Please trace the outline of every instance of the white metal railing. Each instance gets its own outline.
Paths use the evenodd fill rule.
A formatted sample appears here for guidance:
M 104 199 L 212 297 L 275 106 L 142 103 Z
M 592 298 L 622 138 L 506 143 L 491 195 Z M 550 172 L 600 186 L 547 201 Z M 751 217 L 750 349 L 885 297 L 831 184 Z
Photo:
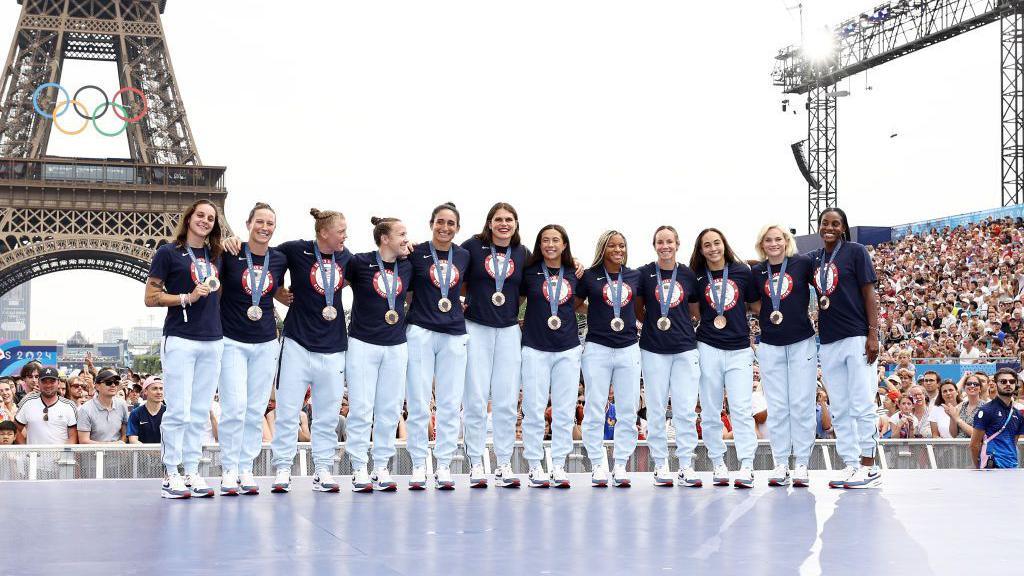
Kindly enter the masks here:
M 0 481 L 17 480 L 129 478 L 157 478 L 163 475 L 159 444 L 136 444 L 132 445 L 33 445 L 0 446 Z M 879 441 L 879 464 L 885 469 L 952 469 L 973 467 L 967 439 L 903 439 Z M 833 440 L 818 440 L 813 449 L 809 467 L 816 470 L 831 470 L 841 465 Z M 204 476 L 215 477 L 221 474 L 219 446 L 209 445 L 204 447 L 199 470 Z M 639 472 L 654 471 L 654 465 L 647 443 L 641 440 L 628 464 L 629 471 Z M 591 464 L 581 442 L 577 441 L 567 460 L 566 469 L 570 472 L 591 472 Z M 309 443 L 299 443 L 292 470 L 294 476 L 312 475 L 312 461 Z M 411 473 L 412 463 L 404 442 L 398 442 L 392 468 L 397 475 Z M 760 440 L 756 451 L 754 466 L 756 470 L 768 470 L 774 465 L 768 440 Z M 265 445 L 256 460 L 254 473 L 261 476 L 273 474 L 269 445 Z M 342 475 L 352 474 L 352 466 L 343 444 L 339 444 L 333 472 Z M 703 443 L 699 443 L 693 463 L 698 471 L 709 471 L 712 467 Z M 468 473 L 471 467 L 461 444 L 452 463 L 453 472 Z M 519 473 L 528 472 L 528 464 L 522 456 L 522 443 L 517 441 L 512 461 L 514 470 Z M 727 441 L 726 461 L 732 468 L 739 467 L 732 441 Z M 484 464 L 488 473 L 497 465 L 489 443 Z M 678 467 L 674 446 L 669 446 L 670 467 Z M 613 442 L 605 442 L 606 458 L 611 461 Z M 546 462 L 550 469 L 551 461 L 549 443 L 545 443 Z M 426 464 L 432 469 L 433 461 L 431 457 Z

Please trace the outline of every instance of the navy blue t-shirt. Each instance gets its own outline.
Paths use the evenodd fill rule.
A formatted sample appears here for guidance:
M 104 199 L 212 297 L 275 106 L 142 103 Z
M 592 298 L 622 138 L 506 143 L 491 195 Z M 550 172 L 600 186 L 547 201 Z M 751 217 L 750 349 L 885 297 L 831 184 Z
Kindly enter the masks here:
M 544 274 L 542 268 L 545 262 L 541 261 L 525 269 L 521 285 L 521 294 L 526 297 L 526 308 L 523 327 L 522 345 L 541 351 L 550 352 L 560 352 L 580 346 L 574 299 L 576 295 L 577 283 L 574 267 L 565 267 L 562 273 L 562 284 L 560 292 L 557 288 L 558 269 L 547 268 L 551 277 L 549 285 L 545 284 Z M 557 314 L 562 323 L 558 330 L 551 330 L 546 323 L 551 315 L 550 303 L 555 291 L 559 291 L 559 303 Z
M 760 284 L 761 304 L 759 319 L 761 331 L 761 341 L 772 346 L 785 346 L 806 340 L 814 335 L 814 328 L 808 313 L 810 294 L 810 287 L 814 265 L 807 256 L 797 254 L 788 258 L 786 275 L 781 288 L 781 297 L 779 310 L 783 315 L 783 322 L 779 325 L 772 324 L 769 317 L 773 311 L 768 269 L 771 269 L 771 281 L 777 286 L 781 265 L 770 265 L 766 260 L 752 267 L 753 280 Z
M 263 312 L 261 320 L 254 322 L 247 317 L 247 309 L 252 306 L 252 293 L 259 281 L 262 273 L 265 256 L 252 254 L 253 268 L 255 283 L 251 280 L 244 248 L 238 255 L 224 254 L 222 258 L 222 289 L 221 316 L 224 335 L 236 341 L 246 343 L 261 343 L 275 340 L 277 336 L 274 314 L 273 295 L 283 278 L 287 263 L 285 256 L 271 248 L 267 250 L 270 255 L 270 269 L 264 282 L 263 290 L 259 305 Z
M 388 346 L 406 343 L 405 324 L 405 297 L 412 278 L 412 266 L 408 259 L 402 258 L 390 263 L 382 261 L 385 269 L 387 285 L 395 288 L 395 310 L 399 315 L 399 321 L 393 325 L 386 324 L 385 315 L 390 309 L 385 288 L 385 279 L 381 275 L 374 252 L 355 254 L 349 261 L 346 270 L 346 278 L 353 291 L 353 303 L 349 330 L 352 337 L 374 345 Z M 398 270 L 397 285 L 395 275 L 396 265 Z
M 163 328 L 163 336 L 172 336 L 199 341 L 208 341 L 219 340 L 223 337 L 220 309 L 220 293 L 212 293 L 208 296 L 200 298 L 185 309 L 178 305 L 168 307 Z M 150 268 L 149 276 L 163 281 L 167 293 L 174 295 L 191 293 L 200 282 L 198 274 L 186 249 L 169 243 L 157 249 Z M 207 267 L 208 249 L 192 249 L 197 261 L 205 274 Z M 219 269 L 222 263 L 219 259 L 211 265 L 211 273 L 219 278 Z
M 341 253 L 335 253 L 336 271 L 334 279 L 335 293 L 332 305 L 337 309 L 337 317 L 330 322 L 321 316 L 326 303 L 323 275 L 330 282 L 331 254 L 321 254 L 325 264 L 324 275 L 320 271 L 320 266 L 314 251 L 313 241 L 297 240 L 285 242 L 275 249 L 286 256 L 290 279 L 290 289 L 295 297 L 284 320 L 284 335 L 293 340 L 309 351 L 319 353 L 335 353 L 347 350 L 347 338 L 344 311 L 340 293 L 345 283 L 344 270 L 352 254 L 346 247 Z
M 864 246 L 854 242 L 844 242 L 839 245 L 839 252 L 828 269 L 824 294 L 830 298 L 830 308 L 823 310 L 819 309 L 819 335 L 822 344 L 829 344 L 848 337 L 867 336 L 869 326 L 861 290 L 862 286 L 876 283 L 877 279 L 871 259 Z M 823 292 L 819 273 L 823 257 L 826 264 L 832 253 L 825 254 L 823 248 L 809 254 L 814 262 L 814 284 L 819 294 Z M 873 322 L 877 326 L 877 318 Z
M 755 302 L 760 298 L 752 278 L 750 269 L 743 263 L 730 263 L 728 285 L 726 289 L 724 312 L 727 322 L 726 328 L 716 329 L 713 324 L 717 313 L 711 294 L 711 287 L 709 283 L 709 273 L 715 280 L 715 293 L 721 297 L 722 283 L 722 271 L 699 271 L 697 278 L 697 289 L 701 315 L 701 321 L 696 333 L 698 341 L 722 350 L 741 350 L 750 347 L 749 330 L 745 303 Z
M 639 268 L 640 278 L 639 294 L 644 298 L 645 314 L 640 340 L 640 348 L 647 351 L 662 354 L 676 354 L 696 349 L 696 338 L 687 303 L 696 300 L 696 276 L 690 268 L 683 264 L 677 264 L 676 283 L 671 295 L 668 317 L 671 321 L 671 327 L 666 331 L 659 330 L 656 324 L 661 315 L 661 298 L 658 286 L 659 278 L 667 295 L 673 270 L 661 270 L 655 261 Z
M 411 286 L 413 295 L 407 319 L 408 323 L 436 332 L 453 335 L 466 334 L 464 314 L 460 301 L 461 288 L 470 259 L 468 251 L 452 243 L 450 250 L 436 251 L 440 267 L 440 271 L 434 266 L 428 241 L 417 245 L 409 258 L 413 271 Z M 453 265 L 450 272 L 448 298 L 453 303 L 449 312 L 441 312 L 437 305 L 442 296 L 440 290 L 440 275 L 449 273 L 447 264 L 449 252 L 454 252 Z
M 466 319 L 485 326 L 500 328 L 514 326 L 518 321 L 518 298 L 523 271 L 528 255 L 528 250 L 522 245 L 511 247 L 495 247 L 499 263 L 493 263 L 489 244 L 486 245 L 476 235 L 461 245 L 469 252 L 470 261 L 466 272 L 467 298 L 465 314 Z M 512 254 L 502 291 L 505 296 L 505 303 L 501 306 L 495 306 L 491 300 L 496 288 L 495 279 L 497 270 L 504 266 L 505 257 L 508 252 Z
M 144 444 L 159 444 L 161 440 L 160 428 L 163 416 L 166 411 L 166 405 L 162 405 L 155 416 L 151 415 L 147 409 L 144 403 L 131 411 L 128 421 L 126 436 L 137 436 L 140 442 Z
M 1011 418 L 1002 432 L 987 444 L 987 454 L 993 459 L 997 468 L 1018 468 L 1018 454 L 1016 444 L 1016 437 L 1024 432 L 1024 420 L 1019 410 L 1005 404 L 997 397 L 982 405 L 974 417 L 973 427 L 983 431 L 986 437 L 990 436 L 1002 428 L 1008 417 Z
M 612 293 L 603 267 L 599 265 L 586 270 L 578 285 L 576 297 L 588 301 L 586 341 L 613 348 L 624 348 L 637 343 L 636 315 L 633 300 L 639 289 L 640 274 L 638 270 L 625 267 L 621 268 L 620 318 L 626 323 L 622 331 L 616 332 L 611 329 L 610 323 L 614 316 Z M 611 274 L 613 283 L 620 278 L 620 274 Z

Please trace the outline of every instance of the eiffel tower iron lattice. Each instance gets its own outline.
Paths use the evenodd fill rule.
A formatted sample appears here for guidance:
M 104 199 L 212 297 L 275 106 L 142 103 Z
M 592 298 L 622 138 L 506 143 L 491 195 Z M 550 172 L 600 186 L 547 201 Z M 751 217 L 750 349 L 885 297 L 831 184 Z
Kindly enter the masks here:
M 210 199 L 223 212 L 225 198 L 224 167 L 202 166 L 171 63 L 161 18 L 167 0 L 17 0 L 22 7 L 4 71 L 0 95 L 0 295 L 23 282 L 51 272 L 75 269 L 107 270 L 144 282 L 154 250 L 169 240 L 185 207 L 199 199 Z M 130 160 L 104 160 L 47 156 L 47 144 L 54 121 L 35 112 L 33 94 L 40 85 L 60 80 L 63 63 L 67 59 L 116 62 L 121 88 L 141 90 L 149 107 L 142 119 L 126 126 Z M 131 119 L 142 111 L 143 100 L 128 91 L 116 99 L 125 109 L 122 115 Z M 52 110 L 62 95 L 55 86 L 41 90 L 38 101 L 42 110 Z

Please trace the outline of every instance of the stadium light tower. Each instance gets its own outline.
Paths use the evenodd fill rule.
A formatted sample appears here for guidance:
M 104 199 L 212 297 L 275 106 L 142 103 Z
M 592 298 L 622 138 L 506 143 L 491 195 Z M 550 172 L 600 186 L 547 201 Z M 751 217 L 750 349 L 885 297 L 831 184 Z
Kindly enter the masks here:
M 803 46 L 788 46 L 777 53 L 773 81 L 787 94 L 806 94 L 808 115 L 807 166 L 810 173 L 808 180 L 808 231 L 817 231 L 817 218 L 823 210 L 837 203 L 836 154 L 836 96 L 842 93 L 834 87 L 840 80 L 980 27 L 998 21 L 1001 27 L 1001 128 L 1002 206 L 1024 202 L 1024 54 L 1024 0 L 901 0 L 885 3 L 824 30 L 824 34 L 814 31 L 806 37 Z

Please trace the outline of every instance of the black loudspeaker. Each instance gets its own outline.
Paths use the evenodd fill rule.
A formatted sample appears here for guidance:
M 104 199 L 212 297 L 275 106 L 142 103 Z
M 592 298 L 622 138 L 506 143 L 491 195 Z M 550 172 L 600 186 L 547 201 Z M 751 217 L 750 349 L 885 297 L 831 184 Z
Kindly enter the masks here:
M 811 174 L 804 158 L 803 147 L 804 141 L 799 141 L 792 144 L 791 149 L 798 167 L 801 173 L 809 185 L 816 190 L 820 190 L 821 185 Z

